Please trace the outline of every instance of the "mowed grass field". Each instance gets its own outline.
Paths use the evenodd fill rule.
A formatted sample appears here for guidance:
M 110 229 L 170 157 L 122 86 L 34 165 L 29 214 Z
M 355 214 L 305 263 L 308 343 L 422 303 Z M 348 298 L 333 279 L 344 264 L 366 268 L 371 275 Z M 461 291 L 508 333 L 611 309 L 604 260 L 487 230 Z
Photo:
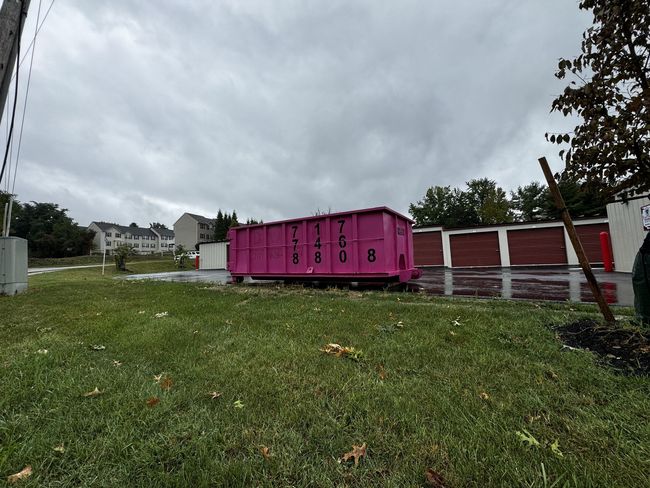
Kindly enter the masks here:
M 418 294 L 307 289 L 277 286 L 230 286 L 114 280 L 112 270 L 103 278 L 97 268 L 44 274 L 31 278 L 29 292 L 0 302 L 0 483 L 30 464 L 33 474 L 15 486 L 354 486 L 365 487 L 390 486 L 568 486 L 647 487 L 650 470 L 650 382 L 647 377 L 624 376 L 598 363 L 592 353 L 564 349 L 547 325 L 595 315 L 591 306 L 437 298 Z M 320 349 L 331 342 L 363 351 L 358 360 L 324 354 Z M 368 448 L 357 464 L 340 461 L 344 454 L 365 443 Z M 156 271 L 156 263 L 131 263 L 127 266 L 137 272 Z M 616 313 L 631 316 L 630 309 L 617 309 Z

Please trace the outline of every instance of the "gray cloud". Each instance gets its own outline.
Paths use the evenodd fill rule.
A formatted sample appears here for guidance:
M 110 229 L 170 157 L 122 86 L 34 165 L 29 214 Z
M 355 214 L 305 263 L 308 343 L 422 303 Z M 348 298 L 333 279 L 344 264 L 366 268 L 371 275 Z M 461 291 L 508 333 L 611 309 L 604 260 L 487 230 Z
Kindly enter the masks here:
M 556 0 L 546 2 L 497 0 L 489 2 L 369 1 L 312 2 L 168 1 L 155 2 L 59 0 L 39 35 L 16 192 L 21 200 L 60 202 L 82 224 L 98 219 L 145 224 L 154 220 L 172 224 L 184 210 L 213 216 L 218 209 L 236 209 L 241 217 L 272 219 L 308 215 L 318 208 L 340 210 L 385 204 L 403 212 L 433 184 L 460 185 L 471 178 L 489 176 L 508 189 L 542 177 L 536 162 L 538 155 L 556 153 L 543 139 L 544 131 L 565 129 L 572 122 L 548 114 L 552 98 L 563 86 L 552 77 L 558 57 L 577 53 L 581 34 L 589 21 L 571 2 Z M 29 15 L 33 26 L 35 5 Z

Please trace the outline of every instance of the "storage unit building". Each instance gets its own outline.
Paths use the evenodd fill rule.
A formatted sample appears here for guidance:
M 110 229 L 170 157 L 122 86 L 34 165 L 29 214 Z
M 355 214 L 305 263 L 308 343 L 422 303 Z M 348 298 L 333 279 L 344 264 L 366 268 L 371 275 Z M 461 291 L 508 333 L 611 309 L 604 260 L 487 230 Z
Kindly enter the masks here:
M 499 241 L 497 232 L 472 232 L 474 233 L 456 234 L 450 235 L 451 257 L 453 267 L 470 267 L 501 266 Z
M 199 246 L 199 270 L 212 270 L 227 269 L 228 251 L 228 242 L 213 242 L 211 243 L 201 243 Z
M 434 227 L 414 229 L 414 253 L 417 266 L 478 267 L 539 266 L 548 265 L 579 265 L 578 261 L 562 221 L 505 224 L 490 226 L 459 229 L 445 229 L 441 227 Z M 600 232 L 609 232 L 608 218 L 591 218 L 589 219 L 576 219 L 574 223 L 583 243 L 589 261 L 596 265 L 602 264 L 602 253 L 600 247 Z
M 523 265 L 563 265 L 568 263 L 565 242 L 564 231 L 564 227 L 548 227 L 544 228 L 520 229 L 508 229 L 507 234 L 510 262 L 510 266 Z
M 442 242 L 442 229 L 425 232 L 413 232 L 413 238 L 414 256 L 415 266 L 440 266 L 444 265 L 444 260 Z
M 643 208 L 650 204 L 650 195 L 645 195 L 640 197 L 626 200 L 628 201 L 619 200 L 607 205 L 607 211 L 611 233 L 611 239 L 616 272 L 617 271 L 631 272 L 634 260 L 648 230 L 644 230 L 643 217 Z

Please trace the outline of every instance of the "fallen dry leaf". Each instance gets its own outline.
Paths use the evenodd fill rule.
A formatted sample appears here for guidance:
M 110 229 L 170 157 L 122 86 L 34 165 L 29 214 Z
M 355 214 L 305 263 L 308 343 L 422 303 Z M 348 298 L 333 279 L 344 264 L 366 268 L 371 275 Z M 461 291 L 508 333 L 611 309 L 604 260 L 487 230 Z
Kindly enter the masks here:
M 164 373 L 162 373 L 158 375 L 154 375 L 154 382 L 159 384 L 162 378 Z
M 479 397 L 483 400 L 489 400 L 490 397 L 489 396 L 486 392 L 481 392 L 479 395 Z
M 65 448 L 63 443 L 61 443 L 61 444 L 53 448 L 54 451 L 59 453 L 63 453 L 65 452 Z
M 103 391 L 100 391 L 96 386 L 94 390 L 83 394 L 84 397 L 96 397 L 104 393 Z
M 218 398 L 222 396 L 222 394 L 221 392 L 213 391 L 214 392 L 210 392 L 209 394 L 212 400 L 218 399 Z
M 120 367 L 123 363 L 117 360 L 113 360 L 113 362 L 112 362 L 115 367 Z
M 104 350 L 107 348 L 103 345 L 92 345 L 90 346 L 91 350 L 98 351 Z
M 365 442 L 361 446 L 353 445 L 352 447 L 352 451 L 344 454 L 341 459 L 341 462 L 346 462 L 353 458 L 354 460 L 355 466 L 359 464 L 359 459 L 366 456 L 366 449 L 367 447 Z
M 28 465 L 19 472 L 9 476 L 8 477 L 7 479 L 8 483 L 15 483 L 28 477 L 32 474 L 32 469 L 31 465 Z
M 354 359 L 360 359 L 363 355 L 362 351 L 356 349 L 352 347 L 342 346 L 335 343 L 331 343 L 319 349 L 323 352 L 338 357 L 348 357 Z
M 244 404 L 241 400 L 236 400 L 233 404 L 234 407 L 237 408 L 241 409 L 244 408 L 245 405 Z
M 270 450 L 268 447 L 264 446 L 263 445 L 260 449 L 260 451 L 262 455 L 266 461 L 270 461 L 271 456 L 270 454 Z
M 157 313 L 153 316 L 156 318 L 162 318 L 168 316 L 168 312 L 166 311 L 164 312 Z
M 160 385 L 161 389 L 165 390 L 169 390 L 172 386 L 173 384 L 173 380 L 169 377 L 165 377 L 160 383 Z
M 147 399 L 146 403 L 148 407 L 153 407 L 160 403 L 160 399 L 157 397 L 149 397 L 151 398 Z
M 447 486 L 445 479 L 443 478 L 441 474 L 437 472 L 430 468 L 425 473 L 427 485 L 437 488 L 446 488 Z

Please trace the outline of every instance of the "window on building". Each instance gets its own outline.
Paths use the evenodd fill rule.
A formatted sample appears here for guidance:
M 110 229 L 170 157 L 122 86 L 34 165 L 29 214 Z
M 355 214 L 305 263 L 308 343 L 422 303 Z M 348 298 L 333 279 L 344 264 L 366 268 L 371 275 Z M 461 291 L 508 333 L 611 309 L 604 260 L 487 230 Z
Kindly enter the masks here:
M 121 233 L 117 233 L 116 231 L 115 236 L 116 238 L 120 238 L 121 237 Z
M 107 247 L 111 247 L 111 242 L 109 241 L 105 241 L 106 248 Z
M 133 248 L 139 248 L 139 246 L 140 248 L 139 243 L 135 243 L 133 246 L 135 247 Z
M 112 237 L 112 233 L 111 232 L 107 232 L 106 235 L 106 237 Z
M 136 235 L 132 237 L 136 240 L 139 240 L 140 238 L 140 236 L 138 235 Z

